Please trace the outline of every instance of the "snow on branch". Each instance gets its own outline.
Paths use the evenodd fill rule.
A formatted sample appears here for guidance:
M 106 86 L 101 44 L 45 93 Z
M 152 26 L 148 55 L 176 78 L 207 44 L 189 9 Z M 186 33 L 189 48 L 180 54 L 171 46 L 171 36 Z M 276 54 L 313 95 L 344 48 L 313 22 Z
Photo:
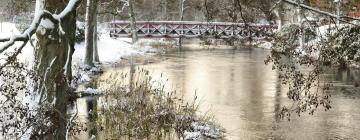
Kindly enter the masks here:
M 52 14 L 48 12 L 44 11 L 43 11 L 38 15 L 40 16 L 34 17 L 34 18 L 30 27 L 25 30 L 22 34 L 18 35 L 14 35 L 8 38 L 2 38 L 1 37 L 0 42 L 5 42 L 3 46 L 0 47 L 0 53 L 4 52 L 6 50 L 13 45 L 17 41 L 21 41 L 25 42 L 29 40 L 31 35 L 33 35 L 38 27 L 40 23 L 42 18 L 48 18 L 52 17 Z
M 17 41 L 20 41 L 27 42 L 34 33 L 35 33 L 39 26 L 41 22 L 41 20 L 45 18 L 48 19 L 55 24 L 59 24 L 64 17 L 68 15 L 69 15 L 70 12 L 74 11 L 81 1 L 82 0 L 70 0 L 68 4 L 63 11 L 59 14 L 51 14 L 49 11 L 43 10 L 36 14 L 29 28 L 26 29 L 22 34 L 18 35 L 14 35 L 10 37 L 6 38 L 0 38 L 0 42 L 5 42 L 3 46 L 0 47 L 0 53 L 2 53 L 10 47 Z
M 311 7 L 304 4 L 301 4 L 292 0 L 282 0 L 285 2 L 292 5 L 296 6 L 300 6 L 300 7 L 308 10 L 313 11 L 317 13 L 318 13 L 329 16 L 334 18 L 338 18 L 338 17 L 339 16 L 328 12 L 327 12 Z M 356 20 L 360 20 L 360 18 L 358 18 L 347 16 L 340 16 L 339 18 L 346 19 Z M 346 22 L 347 21 L 341 20 L 342 21 Z
M 7 58 L 7 60 L 4 64 L 0 65 L 0 70 L 1 70 L 6 66 L 10 64 L 12 62 L 16 60 L 16 56 L 20 54 L 22 49 L 25 47 L 28 41 L 26 41 L 28 40 L 24 41 L 22 45 L 11 55 Z
M 127 0 L 120 0 L 125 3 L 123 5 L 121 9 L 122 10 L 117 9 L 117 13 L 120 13 L 124 11 L 125 7 L 129 7 L 129 1 Z
M 120 14 L 124 11 L 126 7 L 129 7 L 129 1 L 127 0 L 118 0 L 124 4 L 119 8 L 118 6 L 116 9 L 116 11 L 110 11 L 112 10 L 108 11 L 106 10 L 102 12 L 98 12 L 97 14 L 110 14 L 115 16 Z M 100 4 L 103 4 L 110 5 L 115 1 L 113 0 L 109 2 L 104 2 Z
M 42 19 L 48 19 L 53 23 L 56 25 L 59 25 L 60 33 L 64 34 L 60 24 L 62 19 L 68 15 L 77 8 L 78 5 L 80 4 L 81 0 L 70 0 L 69 2 L 63 11 L 59 14 L 53 14 L 48 11 L 44 10 L 37 6 L 35 12 L 35 17 L 34 17 L 32 22 L 29 27 L 22 34 L 18 35 L 12 35 L 11 37 L 5 38 L 0 38 L 0 42 L 4 42 L 4 43 L 0 48 L 0 53 L 2 53 L 6 50 L 12 46 L 18 41 L 22 41 L 23 43 L 13 54 L 8 57 L 6 62 L 0 66 L 0 70 L 11 63 L 11 62 L 15 61 L 17 56 L 21 53 L 22 49 L 24 48 L 31 37 L 36 31 L 41 23 Z M 40 6 L 40 3 L 36 3 L 39 4 Z M 41 1 L 36 1 L 39 2 Z

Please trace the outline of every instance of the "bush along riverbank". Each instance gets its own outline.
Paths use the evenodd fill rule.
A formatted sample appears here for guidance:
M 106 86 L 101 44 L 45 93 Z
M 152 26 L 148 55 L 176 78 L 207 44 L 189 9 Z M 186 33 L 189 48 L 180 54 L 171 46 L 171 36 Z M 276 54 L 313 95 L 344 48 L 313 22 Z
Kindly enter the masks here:
M 95 137 L 101 139 L 123 138 L 130 139 L 185 139 L 189 140 L 196 139 L 224 139 L 225 130 L 215 123 L 215 122 L 211 117 L 199 115 L 197 112 L 198 106 L 195 102 L 197 97 L 194 97 L 194 101 L 190 103 L 183 100 L 176 95 L 176 91 L 164 91 L 164 83 L 153 81 L 147 70 L 134 68 L 130 74 L 120 73 L 115 73 L 117 78 L 110 78 L 102 82 L 106 83 L 107 87 L 102 87 L 103 91 L 103 95 L 98 98 L 96 109 L 92 110 L 90 117 L 94 120 L 93 125 L 89 125 L 93 128 L 86 128 L 86 130 L 96 130 L 97 134 Z M 101 88 L 101 83 L 98 84 Z

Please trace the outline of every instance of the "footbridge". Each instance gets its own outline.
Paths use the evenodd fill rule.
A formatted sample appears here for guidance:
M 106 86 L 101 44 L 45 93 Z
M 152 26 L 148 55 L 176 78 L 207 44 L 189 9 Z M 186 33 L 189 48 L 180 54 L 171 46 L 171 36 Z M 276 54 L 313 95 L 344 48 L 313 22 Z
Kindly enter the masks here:
M 269 36 L 277 27 L 272 25 L 264 24 L 249 24 L 241 23 L 219 22 L 206 22 L 184 21 L 136 21 L 136 31 L 139 38 L 217 38 L 221 39 L 234 38 L 241 39 L 245 38 L 260 39 L 264 39 L 269 37 Z M 132 34 L 130 21 L 115 21 L 110 23 L 110 36 L 114 38 L 130 38 Z

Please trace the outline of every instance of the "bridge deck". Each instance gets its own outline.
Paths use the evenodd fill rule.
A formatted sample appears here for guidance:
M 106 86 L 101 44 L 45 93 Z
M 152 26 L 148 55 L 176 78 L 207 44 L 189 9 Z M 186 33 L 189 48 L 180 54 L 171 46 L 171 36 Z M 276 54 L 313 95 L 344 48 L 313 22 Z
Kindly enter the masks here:
M 165 38 L 219 38 L 247 38 L 251 37 L 257 39 L 262 39 L 267 37 L 277 27 L 266 24 L 247 24 L 241 23 L 219 22 L 205 22 L 183 21 L 136 21 L 136 30 L 139 38 L 154 38 L 158 37 Z M 110 23 L 111 27 L 110 36 L 116 38 L 127 37 L 131 37 L 131 27 L 129 21 L 116 21 Z

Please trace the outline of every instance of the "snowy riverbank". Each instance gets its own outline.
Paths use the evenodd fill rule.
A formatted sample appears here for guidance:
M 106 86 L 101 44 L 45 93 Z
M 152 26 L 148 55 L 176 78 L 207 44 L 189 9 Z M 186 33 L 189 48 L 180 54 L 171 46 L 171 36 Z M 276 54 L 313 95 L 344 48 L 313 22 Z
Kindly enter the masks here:
M 103 29 L 99 32 L 98 49 L 99 56 L 101 64 L 97 64 L 97 68 L 88 69 L 83 63 L 85 56 L 85 49 L 84 42 L 75 44 L 75 51 L 73 55 L 72 63 L 72 67 L 74 79 L 72 86 L 75 88 L 80 84 L 91 81 L 97 73 L 101 72 L 101 67 L 105 65 L 110 65 L 120 61 L 125 57 L 133 56 L 150 55 L 158 52 L 158 49 L 154 49 L 148 46 L 143 46 L 137 45 L 145 41 L 141 40 L 137 44 L 133 45 L 129 42 L 132 40 L 127 38 L 123 39 L 116 39 L 110 38 L 108 31 Z M 18 57 L 19 62 L 26 64 L 30 69 L 33 65 L 34 59 L 34 47 L 28 42 Z M 12 23 L 4 22 L 1 25 L 0 38 L 7 38 L 22 33 L 16 28 L 16 24 Z M 12 53 L 15 49 L 10 49 L 0 55 L 0 64 L 5 63 L 4 59 L 7 58 L 6 53 Z M 17 42 L 14 44 L 14 48 L 17 48 L 21 46 L 21 42 Z M 92 91 L 87 88 L 84 89 L 84 91 Z M 33 36 L 32 40 L 36 39 Z M 4 43 L 0 43 L 0 47 L 1 45 Z
M 110 66 L 117 63 L 121 62 L 125 58 L 132 56 L 136 56 L 153 55 L 160 51 L 149 46 L 144 46 L 138 45 L 144 41 L 139 39 L 139 42 L 133 45 L 130 43 L 132 39 L 126 38 L 120 39 L 116 39 L 110 38 L 108 32 L 104 32 L 99 35 L 98 46 L 98 50 L 100 63 L 95 65 L 97 66 L 91 69 L 84 65 L 85 51 L 85 42 L 77 43 L 75 46 L 75 51 L 73 55 L 72 67 L 73 71 L 73 76 L 74 78 L 72 86 L 76 89 L 78 85 L 88 82 L 91 82 L 98 74 L 102 72 L 102 66 Z M 85 86 L 80 88 L 75 92 L 82 92 L 88 94 L 101 93 L 101 91 L 94 89 Z

